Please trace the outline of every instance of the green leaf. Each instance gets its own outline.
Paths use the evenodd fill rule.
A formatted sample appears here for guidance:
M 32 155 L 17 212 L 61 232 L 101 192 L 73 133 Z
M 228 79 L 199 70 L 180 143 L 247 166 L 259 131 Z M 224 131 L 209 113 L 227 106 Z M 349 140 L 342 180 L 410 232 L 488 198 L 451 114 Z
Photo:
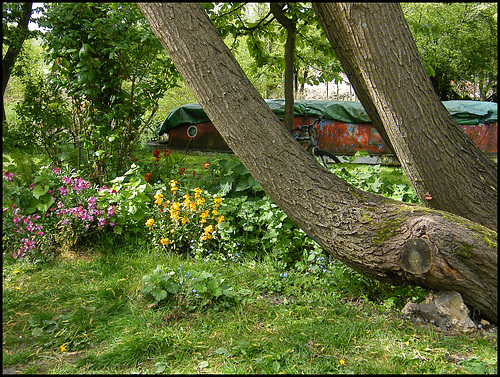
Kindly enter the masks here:
M 132 214 L 132 219 L 135 221 L 139 221 L 144 218 L 145 214 L 145 213 L 144 209 L 140 208 L 136 211 L 136 212 Z
M 153 369 L 153 373 L 156 374 L 162 374 L 166 369 L 168 364 L 165 362 L 158 362 L 154 365 Z
M 151 292 L 154 298 L 158 301 L 164 300 L 168 295 L 168 292 L 162 289 L 158 288 L 156 288 Z
M 47 186 L 42 187 L 41 185 L 38 185 L 34 187 L 32 193 L 35 198 L 38 199 L 43 195 L 46 194 L 49 189 L 49 187 Z

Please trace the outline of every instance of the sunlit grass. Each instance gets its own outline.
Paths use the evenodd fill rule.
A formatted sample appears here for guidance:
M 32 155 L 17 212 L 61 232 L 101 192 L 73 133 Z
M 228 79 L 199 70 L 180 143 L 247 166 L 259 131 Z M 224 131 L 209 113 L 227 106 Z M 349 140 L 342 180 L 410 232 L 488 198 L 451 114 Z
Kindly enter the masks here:
M 202 268 L 215 274 L 221 273 L 233 287 L 250 289 L 247 301 L 222 311 L 205 310 L 185 313 L 178 318 L 167 318 L 168 308 L 158 309 L 148 308 L 149 303 L 139 293 L 142 276 L 161 263 L 175 268 L 181 264 L 195 266 L 197 262 L 169 254 L 161 253 L 147 246 L 135 251 L 121 245 L 122 252 L 107 254 L 105 249 L 98 249 L 89 255 L 80 255 L 71 260 L 60 259 L 47 266 L 34 268 L 22 263 L 4 265 L 3 320 L 4 328 L 3 367 L 30 373 L 152 373 L 158 365 L 163 366 L 165 373 L 194 373 L 201 371 L 212 373 L 364 373 L 466 373 L 481 368 L 490 373 L 496 373 L 496 341 L 459 335 L 447 336 L 436 332 L 429 326 L 416 326 L 402 320 L 396 309 L 381 311 L 379 307 L 363 299 L 347 300 L 327 287 L 316 286 L 314 290 L 290 289 L 292 293 L 271 295 L 254 288 L 257 281 L 268 266 L 262 264 L 205 262 Z M 478 363 L 451 363 L 446 360 L 445 353 L 461 355 Z

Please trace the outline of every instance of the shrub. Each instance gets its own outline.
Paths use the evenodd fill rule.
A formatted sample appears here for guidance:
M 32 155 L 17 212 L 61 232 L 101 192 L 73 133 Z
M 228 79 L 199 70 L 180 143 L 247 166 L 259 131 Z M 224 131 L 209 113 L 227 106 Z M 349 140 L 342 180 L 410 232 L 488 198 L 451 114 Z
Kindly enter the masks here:
M 229 306 L 237 302 L 237 294 L 221 279 L 204 270 L 200 271 L 193 269 L 184 269 L 181 264 L 176 270 L 171 269 L 165 270 L 163 266 L 158 265 L 156 269 L 141 279 L 144 284 L 141 290 L 142 294 L 153 299 L 156 304 L 171 304 L 180 309 L 185 309 L 191 311 L 197 308 L 202 308 L 209 306 L 216 311 Z

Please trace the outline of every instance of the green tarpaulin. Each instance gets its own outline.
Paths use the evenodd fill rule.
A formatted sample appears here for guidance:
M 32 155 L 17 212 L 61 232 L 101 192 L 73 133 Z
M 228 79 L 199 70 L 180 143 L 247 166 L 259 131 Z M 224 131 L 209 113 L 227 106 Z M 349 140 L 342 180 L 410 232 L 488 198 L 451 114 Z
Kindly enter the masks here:
M 296 100 L 294 103 L 294 116 L 324 116 L 325 118 L 347 123 L 370 123 L 370 119 L 360 102 L 348 101 L 308 100 Z M 455 100 L 442 102 L 458 124 L 468 124 L 489 123 L 497 120 L 497 103 L 461 100 Z M 210 121 L 203 109 L 198 103 L 190 103 L 172 110 L 160 127 L 158 133 L 161 135 L 173 128 L 182 124 L 196 124 Z M 265 100 L 275 114 L 280 118 L 284 118 L 285 102 L 283 99 L 272 99 L 270 100 Z

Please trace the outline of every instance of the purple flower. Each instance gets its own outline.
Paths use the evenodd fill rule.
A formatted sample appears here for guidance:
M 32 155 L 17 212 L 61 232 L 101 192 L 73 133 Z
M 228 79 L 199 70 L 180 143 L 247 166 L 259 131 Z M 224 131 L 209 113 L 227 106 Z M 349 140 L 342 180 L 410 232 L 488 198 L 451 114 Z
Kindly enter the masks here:
M 95 205 L 96 201 L 96 198 L 91 196 L 91 198 L 90 196 L 87 200 L 89 208 Z
M 60 195 L 62 196 L 66 196 L 67 194 L 67 188 L 63 187 L 59 187 L 58 190 L 60 191 Z
M 34 230 L 34 227 L 32 222 L 29 222 L 26 227 L 26 231 L 31 232 Z
M 41 218 L 40 216 L 35 213 L 35 214 L 32 215 L 32 221 L 36 221 Z
M 8 181 L 13 181 L 13 176 L 14 178 L 15 173 L 13 173 L 5 172 L 4 175 L 5 175 L 5 179 Z
M 116 211 L 115 207 L 109 206 L 107 209 L 107 214 L 108 218 L 110 218 L 114 216 L 116 212 Z

